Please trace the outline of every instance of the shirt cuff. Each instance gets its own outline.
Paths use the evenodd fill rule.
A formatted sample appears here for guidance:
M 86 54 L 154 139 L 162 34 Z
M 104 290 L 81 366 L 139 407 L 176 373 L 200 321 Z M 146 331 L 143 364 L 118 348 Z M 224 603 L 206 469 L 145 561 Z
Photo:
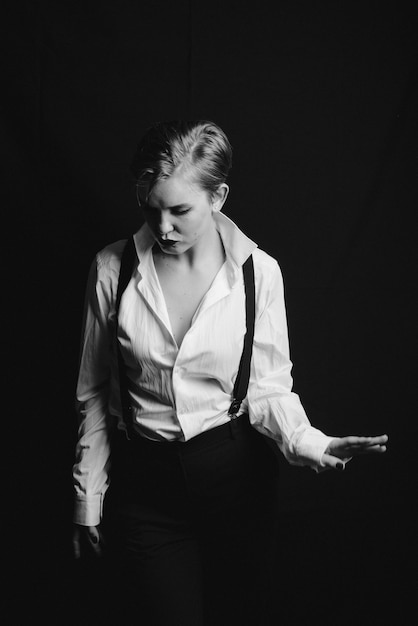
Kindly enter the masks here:
M 325 467 L 322 461 L 322 458 L 329 444 L 336 437 L 327 436 L 321 431 L 313 427 L 308 427 L 303 433 L 296 445 L 296 453 L 299 458 L 302 459 L 317 472 L 323 471 Z
M 83 526 L 98 526 L 101 520 L 103 496 L 99 494 L 87 496 L 76 495 L 75 499 L 74 508 L 73 522 Z

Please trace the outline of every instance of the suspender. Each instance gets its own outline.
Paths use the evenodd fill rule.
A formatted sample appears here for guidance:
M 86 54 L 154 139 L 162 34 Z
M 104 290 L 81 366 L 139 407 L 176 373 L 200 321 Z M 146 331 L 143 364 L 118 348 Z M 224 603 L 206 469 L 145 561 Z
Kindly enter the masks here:
M 131 409 L 126 370 L 118 339 L 118 322 L 120 303 L 122 295 L 126 288 L 132 276 L 134 261 L 136 257 L 135 245 L 132 236 L 127 242 L 124 248 L 122 256 L 115 304 L 115 317 L 116 321 L 115 326 L 115 337 L 117 349 L 118 369 L 120 393 L 121 404 L 123 420 L 124 420 L 128 439 L 130 438 L 133 428 L 131 416 Z
M 233 398 L 228 414 L 234 420 L 241 404 L 247 393 L 248 386 L 250 375 L 250 371 L 253 343 L 255 315 L 255 292 L 254 267 L 252 255 L 250 255 L 243 265 L 244 284 L 246 299 L 246 322 L 247 328 L 244 340 L 244 344 L 237 376 L 234 387 Z
M 254 267 L 252 254 L 243 265 L 243 271 L 246 301 L 246 322 L 247 328 L 238 372 L 234 387 L 233 398 L 228 414 L 234 419 L 247 392 L 250 375 L 250 369 L 253 344 L 255 313 L 255 292 Z M 118 317 L 121 298 L 131 278 L 136 256 L 134 241 L 132 237 L 126 243 L 122 256 L 115 304 L 116 320 L 116 338 L 120 393 L 123 418 L 125 423 L 128 439 L 132 433 L 133 426 L 132 424 L 130 398 L 128 390 L 128 383 L 125 366 L 117 337 L 118 333 Z

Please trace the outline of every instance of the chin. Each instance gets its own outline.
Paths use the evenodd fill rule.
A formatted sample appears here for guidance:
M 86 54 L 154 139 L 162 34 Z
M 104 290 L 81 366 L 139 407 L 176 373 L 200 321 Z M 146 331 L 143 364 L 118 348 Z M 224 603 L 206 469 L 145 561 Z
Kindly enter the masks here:
M 171 246 L 165 246 L 161 244 L 158 241 L 158 245 L 160 249 L 164 254 L 177 255 L 184 251 L 180 248 L 178 244 Z

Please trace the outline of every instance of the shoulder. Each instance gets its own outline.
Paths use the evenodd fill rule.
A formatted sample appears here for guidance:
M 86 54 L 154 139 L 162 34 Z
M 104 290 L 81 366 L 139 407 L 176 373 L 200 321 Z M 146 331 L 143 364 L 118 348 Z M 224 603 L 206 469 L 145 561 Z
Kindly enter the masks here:
M 87 289 L 89 294 L 99 299 L 101 303 L 106 303 L 107 307 L 114 301 L 116 294 L 119 277 L 121 259 L 127 240 L 123 239 L 112 243 L 106 246 L 97 252 L 91 264 Z
M 282 283 L 282 273 L 278 261 L 273 257 L 259 248 L 257 248 L 252 252 L 253 257 L 255 274 L 256 281 L 265 284 L 273 283 L 278 281 Z
M 267 253 L 261 249 L 257 247 L 253 252 L 254 265 L 259 267 L 262 269 L 274 271 L 278 266 L 278 261 L 272 256 Z
M 253 253 L 254 268 L 257 309 L 260 316 L 274 302 L 284 303 L 284 287 L 282 274 L 277 260 L 273 257 L 261 249 L 257 248 Z
M 106 246 L 97 253 L 95 261 L 96 261 L 98 271 L 106 272 L 108 273 L 119 272 L 121 259 L 123 252 L 128 239 L 121 239 Z

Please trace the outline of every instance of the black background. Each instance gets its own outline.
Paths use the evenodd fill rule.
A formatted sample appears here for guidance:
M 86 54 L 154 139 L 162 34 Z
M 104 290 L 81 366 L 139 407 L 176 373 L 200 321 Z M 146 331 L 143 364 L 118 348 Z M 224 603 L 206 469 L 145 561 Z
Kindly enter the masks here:
M 4 4 L 3 70 L 2 131 L 5 160 L 3 235 L 5 346 L 12 349 L 6 359 L 4 421 L 14 429 L 5 439 L 6 461 L 4 475 L 6 518 L 15 532 L 4 535 L 13 555 L 8 573 L 16 625 L 20 610 L 29 608 L 45 623 L 102 623 L 101 606 L 109 594 L 97 565 L 72 563 L 70 546 L 72 502 L 71 475 L 76 428 L 73 403 L 85 282 L 90 263 L 97 249 L 138 229 L 142 222 L 136 206 L 129 166 L 138 138 L 155 119 L 208 118 L 223 126 L 235 150 L 230 195 L 224 210 L 263 249 L 278 259 L 284 274 L 295 387 L 314 425 L 331 435 L 388 433 L 391 442 L 384 457 L 356 459 L 340 474 L 292 468 L 283 460 L 281 495 L 283 514 L 277 576 L 279 614 L 285 624 L 339 623 L 373 623 L 390 614 L 396 624 L 412 623 L 406 612 L 417 590 L 415 534 L 416 474 L 414 466 L 416 425 L 415 319 L 413 303 L 416 289 L 414 216 L 417 204 L 417 26 L 412 3 L 296 2 L 121 1 L 115 2 L 19 2 Z M 77 610 L 81 597 L 90 607 L 82 618 Z

